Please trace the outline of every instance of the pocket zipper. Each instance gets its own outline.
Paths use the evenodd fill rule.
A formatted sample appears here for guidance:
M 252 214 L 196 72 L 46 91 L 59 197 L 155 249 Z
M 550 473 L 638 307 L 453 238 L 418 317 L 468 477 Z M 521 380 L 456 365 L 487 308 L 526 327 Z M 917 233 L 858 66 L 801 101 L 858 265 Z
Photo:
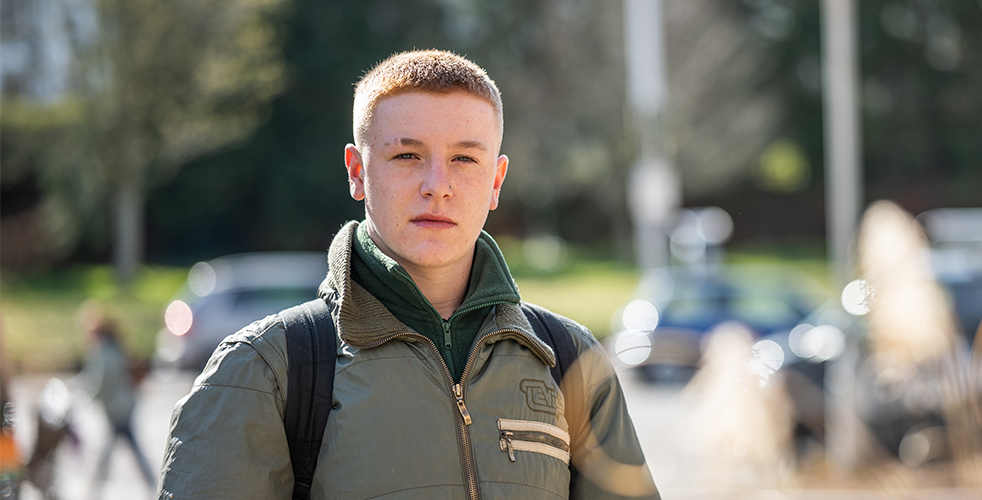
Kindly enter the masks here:
M 500 446 L 502 451 L 507 451 L 509 460 L 513 462 L 517 461 L 515 450 L 541 453 L 559 459 L 568 465 L 570 457 L 569 435 L 559 427 L 541 422 L 499 419 L 498 424 L 500 432 Z

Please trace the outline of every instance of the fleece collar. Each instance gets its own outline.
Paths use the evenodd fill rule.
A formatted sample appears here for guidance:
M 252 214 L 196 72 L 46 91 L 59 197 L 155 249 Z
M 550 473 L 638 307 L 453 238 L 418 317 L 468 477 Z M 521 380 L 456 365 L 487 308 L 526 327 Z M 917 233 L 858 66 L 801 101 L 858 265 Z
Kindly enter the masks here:
M 319 290 L 319 296 L 326 299 L 332 294 L 336 294 L 336 317 L 338 334 L 345 343 L 358 348 L 368 348 L 380 345 L 397 336 L 415 332 L 397 319 L 370 293 L 351 279 L 350 264 L 357 222 L 353 221 L 343 226 L 332 242 L 328 252 L 329 271 Z M 555 355 L 551 348 L 536 336 L 518 304 L 505 303 L 495 306 L 490 318 L 482 327 L 476 338 L 481 338 L 490 333 L 497 332 L 486 340 L 490 342 L 505 339 L 512 339 L 527 347 L 549 366 L 554 366 L 556 362 Z

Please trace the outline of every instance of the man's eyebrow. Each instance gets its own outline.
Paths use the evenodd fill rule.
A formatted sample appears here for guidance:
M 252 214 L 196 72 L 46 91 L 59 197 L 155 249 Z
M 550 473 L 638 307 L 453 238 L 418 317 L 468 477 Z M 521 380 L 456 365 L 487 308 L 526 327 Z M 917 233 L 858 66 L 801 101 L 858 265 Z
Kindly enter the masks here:
M 470 149 L 470 148 L 483 150 L 484 151 L 488 151 L 488 149 L 482 142 L 478 141 L 461 141 L 452 145 L 457 148 L 461 148 Z
M 453 148 L 470 149 L 478 149 L 484 151 L 488 151 L 488 148 L 482 142 L 474 140 L 465 140 L 453 144 Z M 423 141 L 411 138 L 399 138 L 397 140 L 399 144 L 403 146 L 420 147 L 424 147 L 425 145 Z M 384 145 L 388 145 L 391 143 L 387 143 Z

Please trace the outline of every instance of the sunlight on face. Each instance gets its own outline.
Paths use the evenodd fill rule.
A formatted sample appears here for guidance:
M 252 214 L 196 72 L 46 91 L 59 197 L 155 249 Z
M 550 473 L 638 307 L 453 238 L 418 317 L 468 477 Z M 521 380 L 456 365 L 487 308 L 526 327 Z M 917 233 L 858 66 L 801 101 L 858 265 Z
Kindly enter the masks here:
M 474 246 L 489 212 L 497 206 L 499 191 L 507 169 L 507 157 L 498 155 L 501 133 L 494 107 L 480 98 L 463 92 L 440 94 L 425 92 L 410 92 L 387 97 L 379 101 L 366 134 L 366 143 L 359 152 L 349 145 L 346 156 L 352 195 L 356 199 L 364 199 L 369 233 L 381 250 L 409 271 L 465 264 L 469 265 Z

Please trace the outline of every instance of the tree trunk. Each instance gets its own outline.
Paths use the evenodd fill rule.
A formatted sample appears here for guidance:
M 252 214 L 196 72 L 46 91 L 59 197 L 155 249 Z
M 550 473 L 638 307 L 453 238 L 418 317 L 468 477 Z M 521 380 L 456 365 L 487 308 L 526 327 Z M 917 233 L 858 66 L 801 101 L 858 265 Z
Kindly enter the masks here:
M 130 285 L 135 278 L 143 257 L 144 215 L 145 203 L 144 194 L 139 182 L 134 179 L 123 179 L 120 185 L 115 202 L 115 241 L 113 249 L 113 260 L 118 282 L 125 286 Z

